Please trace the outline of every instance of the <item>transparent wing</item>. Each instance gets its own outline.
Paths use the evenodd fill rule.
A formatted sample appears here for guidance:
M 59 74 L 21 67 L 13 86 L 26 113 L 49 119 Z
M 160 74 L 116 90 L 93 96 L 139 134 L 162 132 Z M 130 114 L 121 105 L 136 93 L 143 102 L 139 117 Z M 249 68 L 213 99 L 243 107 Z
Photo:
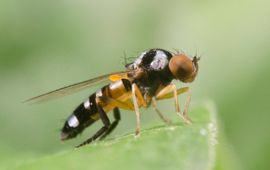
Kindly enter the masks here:
M 114 72 L 109 74 L 104 75 L 94 78 L 84 81 L 67 86 L 51 91 L 29 99 L 23 102 L 32 103 L 39 103 L 53 99 L 57 98 L 74 93 L 81 90 L 88 88 L 99 83 L 107 81 L 110 76 L 115 75 L 125 75 L 130 71 L 122 71 L 118 72 Z

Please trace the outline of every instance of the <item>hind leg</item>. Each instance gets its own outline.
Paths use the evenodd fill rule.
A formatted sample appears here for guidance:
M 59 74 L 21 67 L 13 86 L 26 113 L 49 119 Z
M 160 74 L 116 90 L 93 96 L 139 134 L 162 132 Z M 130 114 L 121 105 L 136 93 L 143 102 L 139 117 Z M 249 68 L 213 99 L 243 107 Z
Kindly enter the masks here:
M 108 129 L 100 138 L 101 141 L 103 139 L 112 132 L 116 127 L 121 119 L 120 112 L 119 108 L 115 107 L 117 108 L 114 108 L 113 112 L 115 120 L 114 120 Z
M 109 128 L 111 124 L 109 119 L 106 113 L 99 104 L 97 104 L 97 108 L 100 118 L 102 121 L 104 125 L 104 126 L 97 131 L 94 135 L 79 145 L 75 147 L 77 147 L 77 148 L 85 145 L 90 143 L 98 138 L 107 131 L 108 131 Z

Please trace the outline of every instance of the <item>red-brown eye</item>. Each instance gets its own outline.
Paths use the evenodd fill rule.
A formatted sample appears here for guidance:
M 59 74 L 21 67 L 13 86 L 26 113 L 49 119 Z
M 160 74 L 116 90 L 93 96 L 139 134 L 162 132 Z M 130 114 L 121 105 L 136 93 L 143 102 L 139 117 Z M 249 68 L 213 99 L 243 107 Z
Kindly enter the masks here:
M 195 78 L 198 70 L 197 59 L 198 58 L 192 59 L 183 54 L 177 54 L 172 57 L 169 63 L 169 68 L 171 72 L 176 79 L 178 79 L 183 82 L 192 82 Z

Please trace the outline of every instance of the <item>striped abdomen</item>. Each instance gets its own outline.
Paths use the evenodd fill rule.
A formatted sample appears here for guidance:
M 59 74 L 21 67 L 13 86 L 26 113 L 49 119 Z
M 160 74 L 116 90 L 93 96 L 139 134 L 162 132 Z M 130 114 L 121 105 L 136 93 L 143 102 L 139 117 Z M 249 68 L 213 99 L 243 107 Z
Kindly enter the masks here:
M 122 80 L 117 81 L 105 86 L 100 90 L 99 90 L 95 93 L 94 93 L 84 102 L 79 105 L 69 117 L 65 123 L 63 129 L 62 127 L 61 139 L 64 140 L 72 138 L 77 136 L 77 134 L 81 133 L 85 128 L 93 123 L 97 120 L 99 119 L 99 114 L 97 110 L 97 102 L 102 107 L 105 112 L 109 112 L 110 111 L 117 106 L 115 104 L 112 100 L 116 100 L 122 102 L 124 102 L 130 99 L 131 95 L 131 85 L 130 81 L 126 79 L 122 79 Z

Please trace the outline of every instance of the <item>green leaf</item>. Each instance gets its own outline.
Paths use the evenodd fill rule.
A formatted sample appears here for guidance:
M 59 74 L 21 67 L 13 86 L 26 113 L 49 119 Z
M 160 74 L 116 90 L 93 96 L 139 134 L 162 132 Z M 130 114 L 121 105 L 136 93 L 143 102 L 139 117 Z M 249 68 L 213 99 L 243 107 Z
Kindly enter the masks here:
M 169 126 L 164 125 L 142 130 L 140 137 L 135 138 L 133 133 L 94 143 L 78 149 L 73 149 L 44 157 L 35 160 L 18 166 L 17 169 L 25 169 L 29 170 L 34 169 L 42 170 L 65 169 L 91 169 L 95 170 L 106 169 L 113 169 L 118 170 L 123 169 L 136 170 L 140 169 L 167 170 L 209 170 L 214 168 L 215 156 L 215 148 L 217 141 L 217 125 L 216 116 L 212 106 L 206 105 L 194 108 L 190 112 L 190 116 L 193 120 L 193 125 L 188 125 L 179 123 Z

